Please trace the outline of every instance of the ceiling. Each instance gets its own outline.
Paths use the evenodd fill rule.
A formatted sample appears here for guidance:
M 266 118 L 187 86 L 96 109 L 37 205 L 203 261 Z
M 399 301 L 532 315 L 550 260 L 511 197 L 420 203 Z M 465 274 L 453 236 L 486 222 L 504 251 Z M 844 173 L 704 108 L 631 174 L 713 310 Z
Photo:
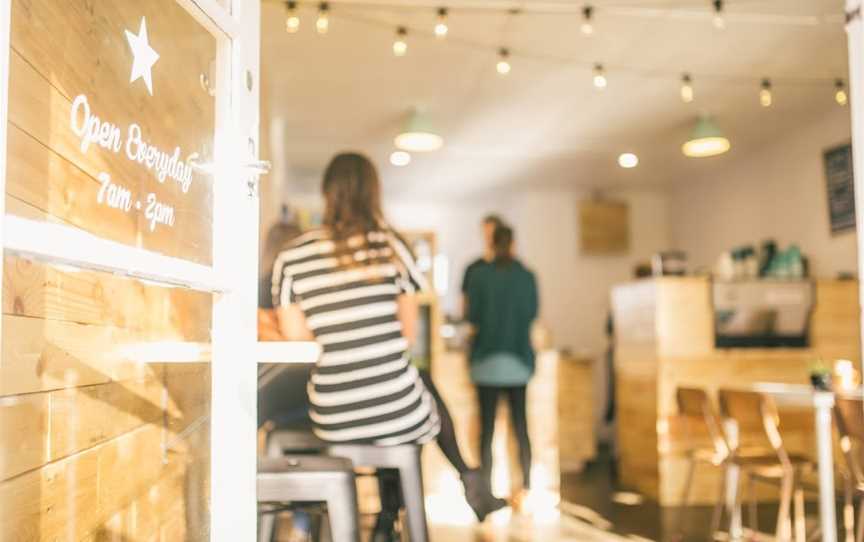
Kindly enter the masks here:
M 367 152 L 378 163 L 388 192 L 423 197 L 453 197 L 517 185 L 602 189 L 622 185 L 655 185 L 688 178 L 732 160 L 834 109 L 832 79 L 848 73 L 842 0 L 727 0 L 727 29 L 720 31 L 712 26 L 708 0 L 596 0 L 595 33 L 588 38 L 579 32 L 581 2 L 524 0 L 519 15 L 498 8 L 514 3 L 495 0 L 465 0 L 451 7 L 448 38 L 439 41 L 431 34 L 436 4 L 422 0 L 334 0 L 329 33 L 320 37 L 314 30 L 315 5 L 300 3 L 301 29 L 297 34 L 286 34 L 283 3 L 265 0 L 262 24 L 262 107 L 276 178 L 294 190 L 314 190 L 330 155 L 348 148 Z M 410 109 L 424 107 L 446 142 L 440 151 L 416 156 L 409 166 L 397 169 L 388 163 L 393 141 Z M 684 158 L 679 150 L 698 114 L 712 113 L 733 144 L 733 151 L 719 158 L 696 160 Z M 774 107 L 764 109 L 758 103 L 758 81 L 766 75 L 774 81 Z M 395 58 L 391 48 L 397 24 L 409 27 L 407 56 Z M 495 73 L 496 51 L 501 45 L 512 50 L 512 72 L 504 78 Z M 686 105 L 679 98 L 680 72 L 693 73 L 696 100 Z M 600 92 L 591 85 L 591 65 L 603 61 L 610 85 Z M 619 152 L 636 152 L 642 161 L 635 170 L 623 170 L 615 163 Z

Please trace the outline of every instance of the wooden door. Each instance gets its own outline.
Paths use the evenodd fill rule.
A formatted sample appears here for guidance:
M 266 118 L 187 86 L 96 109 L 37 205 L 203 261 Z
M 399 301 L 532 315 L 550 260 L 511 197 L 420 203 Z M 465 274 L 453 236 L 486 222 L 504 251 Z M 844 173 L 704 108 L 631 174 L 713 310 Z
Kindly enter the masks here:
M 0 181 L 5 190 L 0 238 L 4 248 L 0 356 L 0 540 L 253 540 L 255 535 L 255 360 L 243 356 L 253 350 L 257 249 L 257 175 L 246 167 L 257 157 L 259 5 L 257 1 L 191 0 L 11 0 L 0 5 Z

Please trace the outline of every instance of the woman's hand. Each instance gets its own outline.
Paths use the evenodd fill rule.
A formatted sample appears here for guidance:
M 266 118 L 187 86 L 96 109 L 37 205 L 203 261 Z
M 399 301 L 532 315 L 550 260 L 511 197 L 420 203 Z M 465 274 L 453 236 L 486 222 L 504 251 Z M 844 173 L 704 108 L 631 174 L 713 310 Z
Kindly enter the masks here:
M 402 332 L 410 348 L 416 341 L 418 331 L 419 307 L 416 295 L 410 294 L 404 294 L 397 297 L 397 315 L 402 327 Z
M 279 307 L 277 312 L 279 321 L 279 327 L 285 340 L 292 341 L 314 341 L 314 336 L 307 323 L 305 316 L 298 304 L 292 304 L 285 307 Z

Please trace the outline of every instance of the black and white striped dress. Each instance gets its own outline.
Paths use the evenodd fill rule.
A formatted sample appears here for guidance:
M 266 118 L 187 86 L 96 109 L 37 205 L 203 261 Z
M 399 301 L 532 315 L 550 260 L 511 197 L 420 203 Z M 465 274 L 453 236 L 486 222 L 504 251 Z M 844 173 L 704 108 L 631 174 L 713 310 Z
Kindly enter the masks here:
M 393 232 L 379 231 L 367 233 L 365 244 L 361 235 L 340 243 L 334 243 L 326 229 L 304 234 L 278 256 L 274 267 L 272 291 L 276 307 L 298 304 L 323 351 L 309 382 L 310 414 L 318 437 L 329 442 L 359 442 L 389 445 L 426 442 L 437 435 L 440 425 L 433 398 L 423 384 L 416 369 L 409 363 L 408 348 L 397 313 L 397 296 L 423 289 L 425 279 L 417 269 L 408 249 Z

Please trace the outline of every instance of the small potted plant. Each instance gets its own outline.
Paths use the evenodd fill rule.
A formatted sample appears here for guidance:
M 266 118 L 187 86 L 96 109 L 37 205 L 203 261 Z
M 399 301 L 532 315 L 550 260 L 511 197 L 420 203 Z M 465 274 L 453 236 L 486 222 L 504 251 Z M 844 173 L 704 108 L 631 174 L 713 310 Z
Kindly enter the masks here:
M 811 362 L 809 371 L 810 377 L 810 381 L 814 389 L 824 391 L 829 391 L 831 388 L 831 380 L 832 372 L 830 367 L 825 363 L 823 359 L 820 358 L 812 362 Z

